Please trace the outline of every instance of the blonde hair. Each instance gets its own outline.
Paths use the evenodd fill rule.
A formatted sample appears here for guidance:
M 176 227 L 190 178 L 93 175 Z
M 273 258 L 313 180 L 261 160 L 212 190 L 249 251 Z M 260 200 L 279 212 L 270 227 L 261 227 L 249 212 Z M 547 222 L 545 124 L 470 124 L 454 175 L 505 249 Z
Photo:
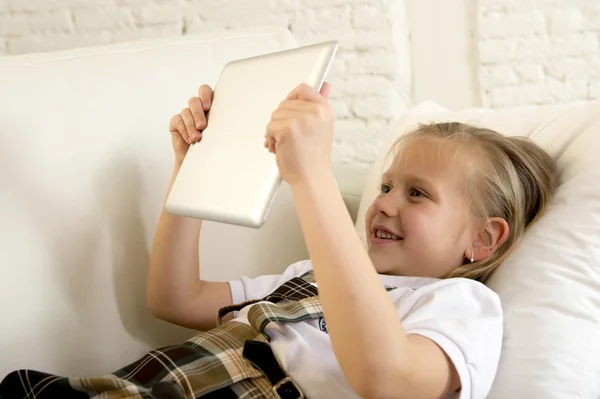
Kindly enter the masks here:
M 509 137 L 492 130 L 458 122 L 420 124 L 416 129 L 401 136 L 392 146 L 391 151 L 397 150 L 409 141 L 421 139 L 458 142 L 459 148 L 455 157 L 460 160 L 459 152 L 468 151 L 467 169 L 470 174 L 463 186 L 465 198 L 469 203 L 474 216 L 486 219 L 492 217 L 501 217 L 509 224 L 509 237 L 488 259 L 460 265 L 445 277 L 463 277 L 485 282 L 493 272 L 508 256 L 523 236 L 527 228 L 543 214 L 553 195 L 558 181 L 557 165 L 550 155 L 528 138 L 519 136 Z

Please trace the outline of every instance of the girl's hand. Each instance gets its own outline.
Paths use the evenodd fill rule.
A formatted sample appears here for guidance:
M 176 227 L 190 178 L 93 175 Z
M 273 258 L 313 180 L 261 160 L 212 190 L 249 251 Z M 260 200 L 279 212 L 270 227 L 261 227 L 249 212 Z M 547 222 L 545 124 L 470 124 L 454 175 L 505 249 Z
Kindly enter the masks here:
M 188 107 L 183 109 L 180 114 L 176 114 L 170 119 L 169 130 L 171 134 L 173 148 L 175 157 L 178 162 L 182 162 L 188 150 L 190 145 L 200 141 L 202 137 L 202 130 L 206 128 L 207 123 L 206 114 L 210 108 L 212 103 L 213 89 L 209 86 L 205 84 L 199 87 L 198 92 L 198 96 L 190 98 L 188 102 Z
M 331 86 L 327 83 L 323 83 L 320 93 L 304 83 L 296 87 L 272 114 L 271 120 L 267 127 L 265 146 L 270 152 L 275 153 L 277 163 L 281 176 L 288 184 L 292 185 L 331 170 L 331 154 L 334 126 L 334 112 L 328 101 Z

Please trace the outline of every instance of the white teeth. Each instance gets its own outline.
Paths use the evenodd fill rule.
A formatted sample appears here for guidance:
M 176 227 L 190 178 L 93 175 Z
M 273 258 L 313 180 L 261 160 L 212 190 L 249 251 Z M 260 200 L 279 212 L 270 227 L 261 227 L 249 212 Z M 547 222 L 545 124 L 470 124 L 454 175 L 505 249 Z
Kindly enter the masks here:
M 399 237 L 393 234 L 379 230 L 377 230 L 375 234 L 378 238 L 388 239 L 395 240 L 399 240 Z

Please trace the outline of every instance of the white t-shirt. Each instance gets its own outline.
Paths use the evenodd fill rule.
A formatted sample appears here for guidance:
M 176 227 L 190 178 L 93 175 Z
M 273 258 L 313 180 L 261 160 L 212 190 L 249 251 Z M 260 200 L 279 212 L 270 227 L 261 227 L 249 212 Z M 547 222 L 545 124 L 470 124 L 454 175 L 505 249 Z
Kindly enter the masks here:
M 477 399 L 486 397 L 494 380 L 500 356 L 503 330 L 502 311 L 499 297 L 483 284 L 469 279 L 444 279 L 379 275 L 383 284 L 398 287 L 389 293 L 407 334 L 418 334 L 429 338 L 442 348 L 452 361 L 460 377 L 462 387 L 459 399 Z M 345 379 L 334 354 L 324 320 L 311 320 L 289 324 L 271 322 L 266 327 L 266 333 L 272 338 L 271 346 L 278 361 L 309 398 L 358 398 Z M 310 259 L 290 265 L 282 275 L 271 275 L 230 281 L 233 303 L 265 297 L 290 278 L 299 276 L 312 269 Z M 249 305 L 236 314 L 235 320 L 248 324 L 247 315 Z

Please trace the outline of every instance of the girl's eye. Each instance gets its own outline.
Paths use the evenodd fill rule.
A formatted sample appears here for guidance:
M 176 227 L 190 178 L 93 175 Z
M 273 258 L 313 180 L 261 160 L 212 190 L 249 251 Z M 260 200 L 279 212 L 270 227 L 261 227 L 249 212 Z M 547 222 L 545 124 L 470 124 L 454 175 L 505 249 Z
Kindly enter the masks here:
M 424 197 L 426 196 L 421 190 L 417 189 L 411 189 L 409 195 L 413 197 Z
M 380 187 L 380 192 L 384 194 L 386 194 L 390 192 L 391 190 L 391 186 L 388 184 L 381 184 Z

